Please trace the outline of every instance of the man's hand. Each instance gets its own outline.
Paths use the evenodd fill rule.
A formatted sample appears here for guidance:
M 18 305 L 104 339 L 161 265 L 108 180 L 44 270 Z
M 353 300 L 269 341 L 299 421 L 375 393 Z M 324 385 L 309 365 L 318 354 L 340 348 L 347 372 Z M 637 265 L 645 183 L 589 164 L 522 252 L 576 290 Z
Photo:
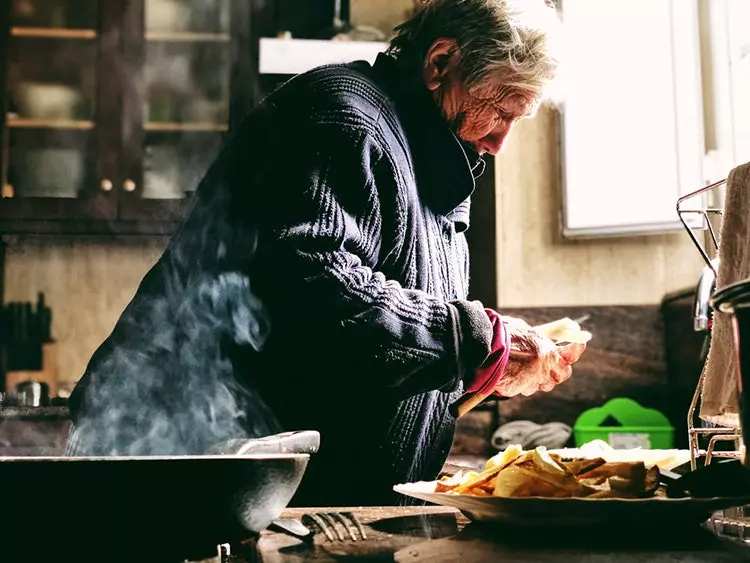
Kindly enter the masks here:
M 494 387 L 494 394 L 506 397 L 511 397 L 519 394 L 528 396 L 540 391 L 549 392 L 557 385 L 569 379 L 572 373 L 572 364 L 578 361 L 586 348 L 586 344 L 570 344 L 559 347 L 549 338 L 532 327 L 522 320 L 510 317 L 500 316 L 510 337 L 510 355 L 502 375 Z

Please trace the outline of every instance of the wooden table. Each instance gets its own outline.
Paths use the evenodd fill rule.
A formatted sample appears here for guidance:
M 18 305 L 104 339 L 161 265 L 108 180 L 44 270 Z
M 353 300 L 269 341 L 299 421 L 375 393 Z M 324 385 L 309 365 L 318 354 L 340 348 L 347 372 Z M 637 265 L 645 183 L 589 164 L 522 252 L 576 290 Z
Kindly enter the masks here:
M 282 518 L 300 518 L 302 514 L 317 511 L 349 511 L 356 514 L 365 527 L 368 537 L 366 541 L 329 542 L 323 534 L 317 534 L 313 542 L 308 543 L 279 532 L 264 531 L 257 544 L 257 560 L 263 563 L 296 563 L 300 562 L 323 563 L 379 562 L 418 563 L 483 563 L 497 561 L 505 563 L 557 562 L 562 563 L 640 563 L 685 561 L 689 563 L 706 562 L 716 563 L 750 561 L 750 547 L 718 539 L 701 528 L 667 535 L 656 529 L 647 537 L 635 537 L 626 527 L 610 538 L 598 538 L 584 532 L 561 534 L 520 533 L 471 523 L 459 513 L 451 508 L 437 507 L 404 508 L 394 507 L 365 508 L 290 509 L 284 512 Z

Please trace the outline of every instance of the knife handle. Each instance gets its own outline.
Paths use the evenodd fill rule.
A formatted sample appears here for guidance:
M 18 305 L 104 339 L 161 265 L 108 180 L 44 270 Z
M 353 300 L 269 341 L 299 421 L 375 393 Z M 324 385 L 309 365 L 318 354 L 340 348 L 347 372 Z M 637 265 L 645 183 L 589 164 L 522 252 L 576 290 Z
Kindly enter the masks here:
M 486 392 L 479 393 L 481 392 L 466 393 L 460 397 L 449 406 L 449 411 L 454 418 L 459 418 L 469 412 L 487 398 L 492 392 L 492 388 Z

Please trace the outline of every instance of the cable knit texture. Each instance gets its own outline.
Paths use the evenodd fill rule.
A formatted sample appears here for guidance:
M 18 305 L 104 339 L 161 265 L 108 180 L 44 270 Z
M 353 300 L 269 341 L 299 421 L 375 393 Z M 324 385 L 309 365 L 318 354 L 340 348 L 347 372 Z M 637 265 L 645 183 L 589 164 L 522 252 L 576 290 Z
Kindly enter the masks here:
M 245 272 L 269 314 L 272 329 L 261 352 L 240 345 L 228 348 L 235 376 L 257 391 L 271 408 L 284 429 L 315 429 L 321 432 L 321 450 L 312 459 L 294 505 L 408 504 L 413 502 L 392 492 L 394 483 L 435 478 L 451 448 L 455 422 L 446 409 L 463 392 L 463 378 L 471 376 L 489 354 L 492 328 L 481 303 L 468 301 L 468 254 L 464 232 L 469 226 L 469 199 L 475 185 L 472 170 L 480 169 L 448 127 L 425 89 L 404 79 L 394 61 L 383 54 L 373 67 L 363 62 L 325 67 L 297 76 L 263 101 L 237 130 L 199 188 L 193 209 L 162 259 L 149 274 L 123 318 L 140 312 L 144 294 L 168 290 L 167 278 L 193 270 Z M 91 362 L 88 372 L 128 336 L 118 327 Z M 85 381 L 76 389 L 72 408 L 85 408 Z

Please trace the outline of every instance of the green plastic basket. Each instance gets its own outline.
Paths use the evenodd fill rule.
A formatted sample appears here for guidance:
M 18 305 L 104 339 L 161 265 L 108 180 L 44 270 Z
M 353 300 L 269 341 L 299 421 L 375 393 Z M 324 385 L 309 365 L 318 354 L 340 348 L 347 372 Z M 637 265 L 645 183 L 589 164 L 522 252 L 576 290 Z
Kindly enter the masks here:
M 589 409 L 580 415 L 574 424 L 574 435 L 577 448 L 594 440 L 602 440 L 615 449 L 641 448 L 646 449 L 672 449 L 674 445 L 674 428 L 664 414 L 654 409 L 643 407 L 632 399 L 624 398 L 614 398 L 601 407 Z M 612 425 L 609 421 L 617 423 Z

